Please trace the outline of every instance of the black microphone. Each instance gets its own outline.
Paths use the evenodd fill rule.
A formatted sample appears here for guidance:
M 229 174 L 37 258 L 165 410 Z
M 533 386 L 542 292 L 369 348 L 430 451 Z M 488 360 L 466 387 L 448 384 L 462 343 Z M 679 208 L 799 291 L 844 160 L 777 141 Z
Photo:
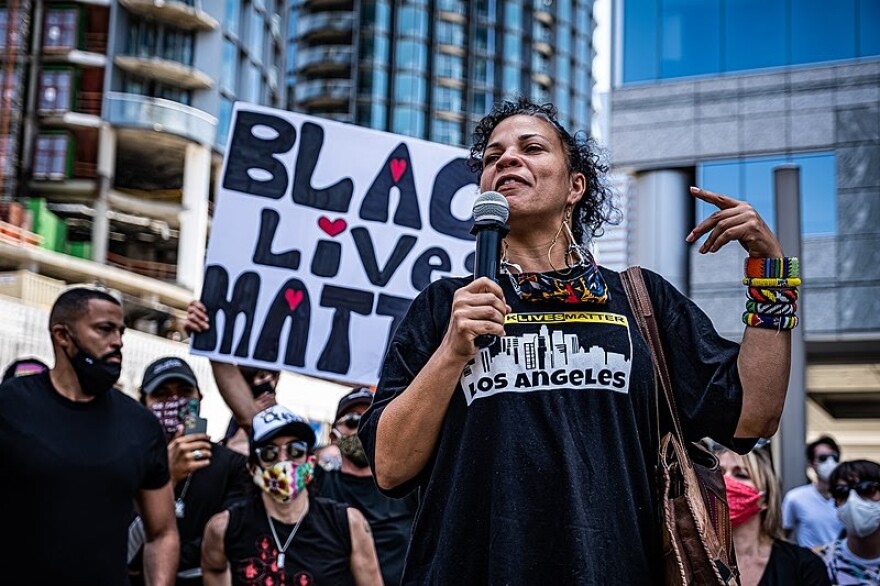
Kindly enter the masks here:
M 509 231 L 509 227 L 506 223 L 509 213 L 509 208 L 506 198 L 495 190 L 481 193 L 476 199 L 473 208 L 474 224 L 470 232 L 476 236 L 476 248 L 474 268 L 474 280 L 484 276 L 496 282 L 499 269 L 501 253 L 501 242 Z M 474 340 L 478 348 L 486 348 L 497 342 L 498 336 L 490 334 L 481 334 Z

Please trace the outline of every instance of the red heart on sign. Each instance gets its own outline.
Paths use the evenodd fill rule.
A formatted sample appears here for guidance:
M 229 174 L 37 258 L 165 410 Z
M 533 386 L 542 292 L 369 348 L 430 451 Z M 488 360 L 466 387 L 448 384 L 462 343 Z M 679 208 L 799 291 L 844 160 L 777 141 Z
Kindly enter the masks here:
M 290 311 L 295 310 L 302 301 L 304 297 L 304 295 L 302 291 L 290 289 L 287 289 L 284 295 L 289 307 Z
M 405 171 L 407 166 L 407 163 L 405 159 L 392 159 L 390 163 L 390 168 L 394 182 L 397 183 Z
M 335 237 L 346 229 L 347 225 L 346 221 L 341 218 L 334 221 L 329 220 L 327 217 L 323 216 L 319 218 L 318 223 L 319 227 L 326 233 L 332 237 Z

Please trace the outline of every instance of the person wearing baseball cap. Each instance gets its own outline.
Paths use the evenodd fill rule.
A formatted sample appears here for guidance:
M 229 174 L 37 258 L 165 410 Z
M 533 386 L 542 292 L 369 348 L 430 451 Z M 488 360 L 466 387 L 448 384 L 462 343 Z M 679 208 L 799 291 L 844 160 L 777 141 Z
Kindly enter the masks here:
M 339 400 L 331 436 L 341 455 L 341 467 L 337 470 L 317 470 L 314 494 L 348 504 L 362 512 L 371 526 L 383 579 L 386 584 L 400 584 L 413 521 L 418 503 L 415 493 L 401 499 L 392 499 L 382 494 L 377 488 L 363 447 L 357 433 L 362 414 L 372 403 L 374 391 L 365 387 L 356 387 Z
M 307 420 L 280 405 L 273 405 L 257 413 L 251 425 L 249 470 L 254 483 L 260 490 L 253 497 L 214 516 L 206 527 L 202 549 L 202 567 L 206 584 L 223 583 L 229 575 L 233 586 L 251 584 L 248 577 L 261 576 L 261 583 L 290 584 L 383 584 L 369 525 L 358 510 L 336 502 L 310 495 L 309 488 L 315 469 L 311 453 L 316 441 L 315 433 Z
M 49 367 L 42 361 L 36 358 L 31 357 L 29 358 L 20 358 L 13 361 L 5 370 L 2 377 L 2 383 L 16 377 L 40 374 L 48 371 Z
M 246 497 L 250 484 L 246 457 L 212 442 L 205 429 L 200 427 L 207 423 L 199 415 L 202 396 L 195 373 L 186 361 L 176 356 L 167 356 L 155 360 L 145 370 L 140 390 L 140 400 L 159 420 L 165 432 L 169 465 L 174 491 L 175 507 L 181 550 L 179 567 L 176 584 L 180 586 L 201 585 L 201 541 L 205 526 L 212 516 Z M 139 573 L 141 561 L 137 545 L 137 519 L 135 519 L 129 542 L 130 567 L 134 586 L 143 582 Z

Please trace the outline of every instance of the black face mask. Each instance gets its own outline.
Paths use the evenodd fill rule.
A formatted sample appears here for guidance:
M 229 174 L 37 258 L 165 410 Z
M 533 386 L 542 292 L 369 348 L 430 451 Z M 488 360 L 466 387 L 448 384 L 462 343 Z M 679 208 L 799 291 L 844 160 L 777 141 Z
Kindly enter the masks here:
M 77 349 L 76 353 L 70 360 L 73 367 L 81 389 L 86 395 L 95 396 L 104 394 L 110 390 L 120 377 L 121 371 L 121 363 L 113 363 L 107 362 L 106 358 L 112 355 L 118 355 L 117 351 L 112 352 L 103 358 L 97 358 L 82 350 L 78 343 L 71 336 L 71 340 Z
M 252 393 L 254 398 L 257 398 L 261 396 L 266 393 L 274 394 L 275 388 L 271 381 L 267 381 L 259 384 L 260 385 L 251 386 Z

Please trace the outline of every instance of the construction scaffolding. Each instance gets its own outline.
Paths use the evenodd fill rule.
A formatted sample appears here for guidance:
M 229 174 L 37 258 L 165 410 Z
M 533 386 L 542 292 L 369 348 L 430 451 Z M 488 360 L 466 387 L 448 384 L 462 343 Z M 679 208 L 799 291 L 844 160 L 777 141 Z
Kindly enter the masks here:
M 0 4 L 0 202 L 9 202 L 17 196 L 17 179 L 21 156 L 20 148 L 22 123 L 25 112 L 31 25 L 31 2 L 27 0 L 7 0 L 4 6 Z

